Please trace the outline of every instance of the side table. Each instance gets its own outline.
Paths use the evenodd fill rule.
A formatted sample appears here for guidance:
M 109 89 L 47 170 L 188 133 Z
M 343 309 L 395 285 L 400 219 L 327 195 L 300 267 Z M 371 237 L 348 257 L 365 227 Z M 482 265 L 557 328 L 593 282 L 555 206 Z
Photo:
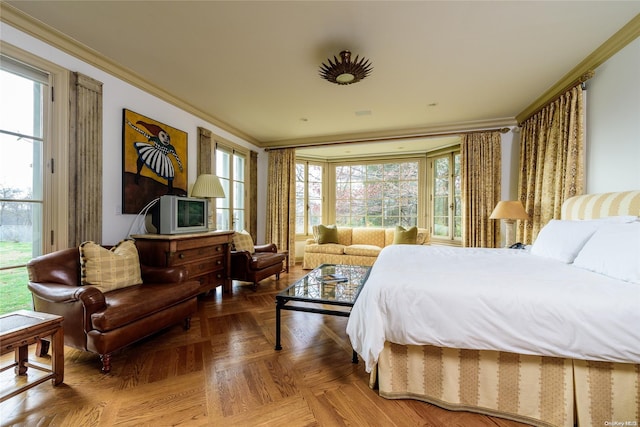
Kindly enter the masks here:
M 0 403 L 5 400 L 44 382 L 50 378 L 54 386 L 62 384 L 64 379 L 64 337 L 62 325 L 64 317 L 55 315 L 25 310 L 20 310 L 0 316 L 0 353 L 4 354 L 10 351 L 15 351 L 15 363 L 0 368 L 0 373 L 14 367 L 16 375 L 26 375 L 29 367 L 49 373 L 44 376 L 0 397 Z M 28 360 L 28 346 L 39 342 L 42 338 L 51 336 L 52 349 L 51 364 L 50 368 L 44 365 Z

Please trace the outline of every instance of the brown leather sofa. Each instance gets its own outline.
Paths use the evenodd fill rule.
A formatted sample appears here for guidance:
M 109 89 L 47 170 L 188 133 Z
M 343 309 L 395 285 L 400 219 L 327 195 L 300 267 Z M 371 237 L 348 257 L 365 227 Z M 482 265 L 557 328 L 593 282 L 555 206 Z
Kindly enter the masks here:
M 143 283 L 103 293 L 94 286 L 81 286 L 80 274 L 80 258 L 78 248 L 70 248 L 44 255 L 31 260 L 27 266 L 30 281 L 28 285 L 33 297 L 35 311 L 60 315 L 64 317 L 63 325 L 65 345 L 79 349 L 99 354 L 102 362 L 102 372 L 106 373 L 111 370 L 111 353 L 172 325 L 183 322 L 184 330 L 189 329 L 191 316 L 197 309 L 197 297 L 201 284 L 196 281 L 185 281 L 186 271 L 182 268 L 160 268 L 141 265 Z
M 231 250 L 231 278 L 238 281 L 252 282 L 254 290 L 256 290 L 258 282 L 272 275 L 276 274 L 276 280 L 278 280 L 283 269 L 283 262 L 286 257 L 286 253 L 279 253 L 275 244 L 271 243 L 264 245 L 255 245 L 253 254 L 248 251 L 243 250 L 239 251 Z

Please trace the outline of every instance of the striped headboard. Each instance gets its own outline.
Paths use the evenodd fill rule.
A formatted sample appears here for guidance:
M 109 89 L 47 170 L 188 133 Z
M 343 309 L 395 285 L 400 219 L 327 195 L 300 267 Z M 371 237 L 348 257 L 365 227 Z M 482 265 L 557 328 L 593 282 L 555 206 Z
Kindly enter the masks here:
M 640 190 L 636 191 L 630 191 L 582 195 L 569 198 L 562 204 L 561 215 L 562 219 L 591 219 L 609 216 L 624 215 L 631 215 L 640 216 Z

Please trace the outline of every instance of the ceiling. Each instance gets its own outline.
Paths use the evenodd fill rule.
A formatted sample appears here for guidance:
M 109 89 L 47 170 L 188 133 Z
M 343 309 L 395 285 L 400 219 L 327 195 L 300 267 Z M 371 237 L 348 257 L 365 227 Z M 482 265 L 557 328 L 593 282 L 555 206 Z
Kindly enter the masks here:
M 10 1 L 5 2 L 55 29 L 189 106 L 203 117 L 216 119 L 214 123 L 262 147 L 314 142 L 365 139 L 374 135 L 399 135 L 448 128 L 466 129 L 515 124 L 514 118 L 640 12 L 640 1 L 467 1 L 279 1 Z M 374 66 L 370 76 L 358 83 L 341 87 L 319 78 L 319 65 L 345 49 L 370 60 Z

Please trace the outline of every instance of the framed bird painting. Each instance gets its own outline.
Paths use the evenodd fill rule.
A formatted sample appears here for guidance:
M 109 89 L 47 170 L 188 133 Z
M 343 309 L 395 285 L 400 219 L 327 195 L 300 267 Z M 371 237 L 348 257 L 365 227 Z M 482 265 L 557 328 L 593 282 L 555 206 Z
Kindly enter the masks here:
M 187 177 L 187 159 L 188 137 L 187 133 L 144 116 L 127 109 L 123 109 L 123 123 L 122 127 L 123 135 L 123 174 L 122 183 L 123 187 L 122 214 L 138 214 L 153 200 L 163 195 L 173 195 L 186 196 L 188 188 Z

